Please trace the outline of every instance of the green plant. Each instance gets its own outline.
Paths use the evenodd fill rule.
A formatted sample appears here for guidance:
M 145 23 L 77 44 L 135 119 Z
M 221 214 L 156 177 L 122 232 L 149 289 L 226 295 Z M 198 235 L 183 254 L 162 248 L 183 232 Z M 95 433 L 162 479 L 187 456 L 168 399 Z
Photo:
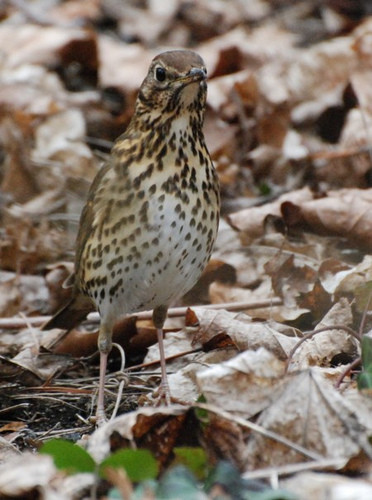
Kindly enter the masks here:
M 99 476 L 105 478 L 105 471 L 108 467 L 113 468 L 123 468 L 131 481 L 137 482 L 157 477 L 158 473 L 158 464 L 152 454 L 147 450 L 143 450 L 125 449 L 117 451 L 104 460 L 98 465 L 89 453 L 81 447 L 69 441 L 61 439 L 52 439 L 44 444 L 40 449 L 40 453 L 51 455 L 57 468 L 65 471 L 69 474 L 84 473 L 93 473 L 98 472 Z
M 262 483 L 244 480 L 237 469 L 228 462 L 221 462 L 212 468 L 208 464 L 206 455 L 203 449 L 188 447 L 177 448 L 173 449 L 175 458 L 172 466 L 168 469 L 158 479 L 159 469 L 157 461 L 148 450 L 140 449 L 123 449 L 114 453 L 98 464 L 88 452 L 78 445 L 62 439 L 54 439 L 45 443 L 40 449 L 40 453 L 51 455 L 57 468 L 65 471 L 69 474 L 86 473 L 93 473 L 102 478 L 109 479 L 111 469 L 124 469 L 126 477 L 137 485 L 130 488 L 130 494 L 124 497 L 133 500 L 140 500 L 144 498 L 171 500 L 178 498 L 185 500 L 206 500 L 210 498 L 221 498 L 241 500 L 295 500 L 295 497 L 287 492 L 272 490 Z M 112 487 L 107 494 L 107 498 L 111 500 L 123 500 L 119 487 Z
M 364 335 L 361 342 L 362 360 L 362 370 L 357 379 L 358 385 L 359 390 L 366 389 L 372 389 L 372 338 L 366 335 Z

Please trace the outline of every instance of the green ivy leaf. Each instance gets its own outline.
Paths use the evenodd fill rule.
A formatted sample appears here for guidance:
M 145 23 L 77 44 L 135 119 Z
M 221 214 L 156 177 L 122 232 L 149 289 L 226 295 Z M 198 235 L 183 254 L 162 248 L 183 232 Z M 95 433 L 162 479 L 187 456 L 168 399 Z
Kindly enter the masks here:
M 372 340 L 371 336 L 363 335 L 361 343 L 362 359 L 362 363 L 363 369 L 369 372 L 372 372 Z
M 202 448 L 198 447 L 177 447 L 173 450 L 176 457 L 174 463 L 183 465 L 190 469 L 199 480 L 201 480 L 205 478 L 208 466 L 207 461 L 206 453 Z
M 372 373 L 370 372 L 365 371 L 361 373 L 360 373 L 357 380 L 358 388 L 360 390 L 372 389 Z
M 357 379 L 358 389 L 361 390 L 372 389 L 372 339 L 370 336 L 364 335 L 361 342 L 362 360 L 362 364 L 363 370 L 359 375 Z
M 199 421 L 202 427 L 205 427 L 209 422 L 209 416 L 208 411 L 200 408 L 194 408 L 195 415 L 196 417 Z M 205 403 L 207 402 L 205 397 L 203 396 L 205 395 L 200 395 L 197 400 L 198 403 Z
M 258 187 L 259 191 L 261 196 L 267 196 L 271 194 L 272 193 L 272 189 L 271 188 L 267 183 L 260 183 Z
M 130 480 L 136 482 L 155 478 L 158 474 L 158 465 L 156 460 L 148 450 L 143 450 L 123 449 L 113 454 L 102 462 L 99 469 L 102 476 L 105 477 L 105 468 L 109 467 L 116 468 L 123 468 L 126 472 Z
M 95 462 L 89 453 L 79 446 L 69 441 L 62 439 L 53 439 L 43 444 L 43 445 L 40 449 L 40 453 L 51 455 L 57 468 L 65 471 L 70 474 L 81 473 L 91 473 L 95 472 L 96 466 Z

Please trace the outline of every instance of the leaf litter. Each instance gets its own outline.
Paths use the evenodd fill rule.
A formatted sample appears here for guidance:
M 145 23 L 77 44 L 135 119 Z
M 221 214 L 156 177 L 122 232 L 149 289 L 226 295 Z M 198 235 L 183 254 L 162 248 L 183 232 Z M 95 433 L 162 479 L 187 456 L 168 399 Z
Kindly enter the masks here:
M 83 445 L 99 461 L 121 448 L 137 447 L 150 449 L 165 472 L 171 466 L 176 445 L 203 447 L 210 465 L 229 459 L 245 477 L 258 477 L 267 485 L 284 487 L 298 498 L 322 497 L 328 491 L 331 498 L 351 498 L 355 487 L 360 499 L 371 497 L 370 389 L 357 390 L 361 335 L 371 331 L 371 229 L 370 91 L 371 20 L 367 5 L 354 12 L 350 3 L 329 2 L 318 12 L 311 1 L 301 2 L 301 9 L 289 2 L 253 1 L 214 2 L 173 0 L 166 5 L 69 0 L 52 4 L 11 2 L 2 7 L 0 82 L 0 141 L 2 151 L 0 173 L 0 368 L 1 372 L 0 425 L 0 493 L 13 499 L 39 489 L 44 495 L 65 491 L 65 498 L 82 498 L 95 482 L 93 475 L 64 476 L 46 455 L 29 455 L 50 437 L 66 437 Z M 115 341 L 120 345 L 111 353 L 107 388 L 108 413 L 114 412 L 116 397 L 123 390 L 116 418 L 95 432 L 90 420 L 97 388 L 97 316 L 93 315 L 66 335 L 63 331 L 42 332 L 39 325 L 65 302 L 70 291 L 61 287 L 70 272 L 79 214 L 90 182 L 114 140 L 125 128 L 132 113 L 136 93 L 152 57 L 164 47 L 187 46 L 201 53 L 209 69 L 209 94 L 205 128 L 207 142 L 220 177 L 223 221 L 212 261 L 198 285 L 183 300 L 190 308 L 185 320 L 177 311 L 167 320 L 165 341 L 171 390 L 175 404 L 168 408 L 154 408 L 160 376 L 155 331 L 148 318 L 129 318 L 116 325 Z M 123 484 L 123 479 L 112 475 L 112 484 Z M 122 348 L 126 355 L 126 371 L 123 367 Z M 201 307 L 210 302 L 216 310 Z

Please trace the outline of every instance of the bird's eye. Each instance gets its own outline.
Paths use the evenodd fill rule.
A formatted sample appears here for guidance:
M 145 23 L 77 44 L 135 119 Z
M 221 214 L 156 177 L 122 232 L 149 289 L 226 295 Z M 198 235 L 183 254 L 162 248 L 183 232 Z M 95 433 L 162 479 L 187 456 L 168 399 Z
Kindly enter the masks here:
M 160 82 L 164 82 L 166 78 L 166 72 L 164 68 L 162 67 L 157 67 L 155 70 L 155 76 L 156 80 Z

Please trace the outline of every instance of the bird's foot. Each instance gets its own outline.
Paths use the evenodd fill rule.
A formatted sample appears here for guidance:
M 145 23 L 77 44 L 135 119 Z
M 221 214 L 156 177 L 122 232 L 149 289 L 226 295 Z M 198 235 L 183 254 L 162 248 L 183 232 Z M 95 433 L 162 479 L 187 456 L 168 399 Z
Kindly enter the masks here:
M 105 414 L 104 408 L 101 408 L 97 407 L 95 418 L 94 417 L 96 427 L 100 427 L 104 425 L 108 421 Z
M 162 380 L 156 395 L 156 406 L 160 406 L 160 405 L 164 404 L 168 407 L 171 403 L 171 395 L 169 385 L 167 381 L 165 382 Z

